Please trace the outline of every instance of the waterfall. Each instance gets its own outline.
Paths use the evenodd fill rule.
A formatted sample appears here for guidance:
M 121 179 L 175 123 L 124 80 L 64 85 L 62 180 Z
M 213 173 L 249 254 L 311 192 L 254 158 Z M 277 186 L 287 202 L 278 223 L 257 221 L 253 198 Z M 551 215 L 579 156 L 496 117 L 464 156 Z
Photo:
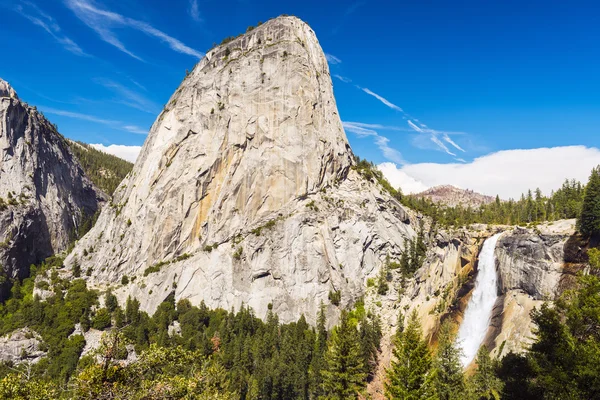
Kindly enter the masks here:
M 474 289 L 465 311 L 463 321 L 459 329 L 457 341 L 463 352 L 461 359 L 463 366 L 466 367 L 472 362 L 484 340 L 490 324 L 494 304 L 497 298 L 497 280 L 495 264 L 495 257 L 494 253 L 497 242 L 501 234 L 500 233 L 493 236 L 485 241 L 479 256 L 478 271 Z

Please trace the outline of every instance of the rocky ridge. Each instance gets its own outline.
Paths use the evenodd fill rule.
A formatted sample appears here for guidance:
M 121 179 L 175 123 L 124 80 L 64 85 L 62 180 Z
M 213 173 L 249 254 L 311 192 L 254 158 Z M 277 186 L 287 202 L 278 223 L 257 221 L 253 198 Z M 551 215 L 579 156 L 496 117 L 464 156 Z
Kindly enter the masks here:
M 442 185 L 433 187 L 427 190 L 414 195 L 412 197 L 421 198 L 425 198 L 430 200 L 435 203 L 442 204 L 449 207 L 461 206 L 466 207 L 477 208 L 483 205 L 489 204 L 495 202 L 495 197 L 485 195 L 469 190 L 461 189 L 451 185 Z
M 107 197 L 90 182 L 83 172 L 77 160 L 70 151 L 65 139 L 57 132 L 56 128 L 35 108 L 21 101 L 12 87 L 6 81 L 0 80 L 0 299 L 6 296 L 11 279 L 28 277 L 29 265 L 38 263 L 47 257 L 65 249 L 84 220 L 93 216 Z

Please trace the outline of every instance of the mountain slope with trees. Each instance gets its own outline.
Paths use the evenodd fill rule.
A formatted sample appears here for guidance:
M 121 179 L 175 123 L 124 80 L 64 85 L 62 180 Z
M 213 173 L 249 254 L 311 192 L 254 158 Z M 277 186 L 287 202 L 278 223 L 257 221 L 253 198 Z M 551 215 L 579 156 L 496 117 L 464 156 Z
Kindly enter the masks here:
M 121 182 L 133 168 L 133 164 L 116 156 L 100 151 L 85 143 L 77 141 L 69 141 L 70 148 L 76 156 L 84 171 L 91 180 L 107 194 L 112 195 Z

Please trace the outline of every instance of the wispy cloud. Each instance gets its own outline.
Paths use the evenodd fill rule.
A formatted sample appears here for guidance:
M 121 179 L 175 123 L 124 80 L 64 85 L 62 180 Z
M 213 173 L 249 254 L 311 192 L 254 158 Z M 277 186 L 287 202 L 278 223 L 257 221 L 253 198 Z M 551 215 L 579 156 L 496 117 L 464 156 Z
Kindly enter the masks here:
M 347 16 L 353 13 L 361 6 L 365 4 L 365 2 L 363 1 L 356 1 L 348 7 L 345 11 L 345 16 Z
M 201 22 L 202 20 L 200 16 L 200 14 L 198 0 L 190 0 L 189 13 L 193 20 L 197 22 Z
M 70 118 L 82 120 L 96 123 L 108 126 L 112 128 L 137 134 L 146 134 L 149 132 L 135 125 L 129 125 L 117 120 L 106 119 L 87 114 L 57 109 L 50 107 L 41 106 L 39 108 L 43 113 L 62 116 Z
M 148 130 L 142 128 L 135 125 L 126 125 L 122 127 L 123 129 L 132 133 L 145 135 L 148 134 Z
M 402 127 L 385 125 L 379 124 L 375 124 L 356 122 L 347 122 L 348 124 L 352 124 L 353 126 L 358 127 L 369 129 L 375 129 L 392 131 L 413 132 L 413 130 L 408 128 Z
M 35 4 L 28 1 L 22 1 L 14 6 L 14 10 L 32 23 L 42 28 L 49 34 L 68 51 L 79 56 L 89 56 L 72 39 L 63 34 L 60 27 L 52 17 L 43 11 Z
M 450 151 L 446 145 L 442 142 L 440 140 L 436 135 L 431 135 L 430 138 L 430 140 L 434 143 L 441 149 L 449 155 L 454 156 L 456 156 L 456 154 Z
M 343 126 L 346 131 L 353 133 L 360 137 L 373 137 L 375 143 L 386 159 L 399 164 L 405 164 L 403 157 L 399 151 L 389 146 L 389 139 L 372 129 L 367 128 L 367 124 L 354 123 L 350 122 L 343 122 Z
M 432 129 L 428 128 L 426 125 L 421 123 L 418 125 L 409 119 L 408 118 L 407 122 L 410 127 L 415 131 L 419 133 L 429 135 L 429 140 L 436 145 L 438 149 L 443 151 L 449 155 L 456 156 L 456 154 L 449 150 L 448 146 L 442 141 L 444 141 L 452 146 L 458 150 L 465 152 L 465 150 L 453 141 L 449 136 L 449 132 L 439 131 Z M 419 121 L 415 119 L 415 121 Z
M 465 152 L 465 150 L 460 146 L 453 141 L 448 135 L 444 133 L 443 135 L 443 139 L 457 149 L 463 152 Z
M 165 43 L 174 51 L 199 58 L 203 58 L 203 53 L 189 47 L 180 41 L 155 28 L 148 23 L 127 17 L 114 12 L 98 8 L 92 0 L 64 0 L 67 7 L 73 11 L 78 18 L 99 35 L 102 40 L 112 45 L 121 51 L 130 56 L 141 61 L 145 61 L 143 59 L 131 51 L 124 45 L 113 31 L 114 28 L 121 28 L 126 27 L 137 30 L 149 36 L 160 40 Z
M 367 88 L 359 88 L 362 90 L 366 93 L 374 97 L 390 108 L 391 108 L 400 112 L 403 112 L 403 109 L 396 105 L 392 103 L 383 97 L 373 92 Z
M 413 123 L 412 121 L 408 120 L 408 125 L 414 130 L 418 132 L 423 132 L 422 128 Z
M 104 119 L 97 117 L 91 115 L 57 109 L 53 108 L 40 106 L 42 107 L 39 107 L 42 112 L 76 119 L 84 120 L 101 124 L 114 126 L 120 124 L 120 122 L 114 120 Z
M 374 97 L 386 106 L 401 113 L 403 118 L 407 123 L 409 128 L 404 128 L 385 126 L 374 124 L 351 123 L 355 130 L 359 128 L 367 130 L 377 129 L 384 130 L 396 130 L 413 132 L 417 132 L 421 136 L 412 142 L 420 148 L 427 149 L 434 149 L 442 151 L 456 158 L 456 154 L 450 150 L 447 144 L 462 152 L 466 152 L 463 148 L 454 141 L 449 135 L 466 134 L 463 132 L 456 132 L 435 130 L 429 127 L 424 123 L 413 117 L 398 106 L 382 96 L 366 88 L 353 84 L 358 89 L 369 95 Z M 338 75 L 332 75 L 344 83 L 350 83 L 351 79 Z M 428 143 L 433 143 L 435 146 L 424 144 L 422 139 L 426 138 Z
M 155 115 L 160 111 L 160 107 L 155 103 L 142 95 L 121 84 L 108 79 L 99 78 L 94 80 L 99 84 L 112 91 L 118 96 L 118 102 L 139 110 L 145 112 Z
M 366 2 L 361 0 L 362 1 L 356 1 L 350 4 L 344 11 L 337 25 L 333 28 L 332 32 L 333 34 L 337 34 L 340 30 L 346 23 L 350 16 L 360 7 L 365 4 L 366 4 Z
M 333 75 L 333 76 L 341 81 L 345 83 L 351 83 L 352 81 L 352 80 L 346 77 L 336 74 Z
M 331 54 L 327 53 L 325 53 L 326 60 L 327 60 L 329 64 L 339 64 L 343 61 L 337 57 Z

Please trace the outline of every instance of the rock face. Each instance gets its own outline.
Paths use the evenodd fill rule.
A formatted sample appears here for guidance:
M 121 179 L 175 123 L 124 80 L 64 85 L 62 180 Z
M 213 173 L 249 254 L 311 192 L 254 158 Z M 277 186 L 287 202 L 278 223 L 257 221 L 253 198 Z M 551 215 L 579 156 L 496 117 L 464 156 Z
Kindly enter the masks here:
M 27 277 L 29 265 L 40 261 L 56 252 L 64 250 L 84 218 L 94 216 L 105 196 L 84 175 L 82 169 L 71 153 L 65 140 L 56 130 L 36 109 L 19 100 L 14 90 L 4 81 L 0 79 L 0 200 L 0 266 L 0 300 L 4 297 L 9 286 L 8 278 Z
M 462 189 L 449 185 L 441 185 L 429 189 L 420 193 L 414 195 L 414 197 L 428 199 L 435 203 L 442 204 L 451 207 L 459 206 L 477 208 L 483 205 L 489 204 L 495 202 L 495 197 L 485 195 L 469 190 Z
M 343 305 L 348 305 L 364 292 L 366 278 L 374 276 L 388 255 L 399 255 L 404 240 L 415 235 L 408 212 L 374 182 L 369 182 L 351 168 L 354 161 L 336 107 L 327 62 L 312 29 L 295 17 L 279 17 L 209 52 L 181 84 L 153 126 L 133 170 L 116 191 L 112 206 L 104 209 L 96 225 L 69 256 L 67 263 L 79 262 L 84 270 L 92 267 L 91 284 L 102 287 L 134 281 L 116 292 L 122 301 L 128 294 L 139 298 L 144 309 L 151 311 L 173 290 L 177 299 L 188 298 L 194 303 L 205 301 L 208 306 L 229 308 L 248 304 L 262 317 L 270 304 L 283 321 L 295 320 L 303 313 L 313 321 L 320 302 L 328 304 L 333 316 L 335 308 L 328 299 L 329 292 L 341 291 Z
M 491 334 L 495 336 L 489 345 L 497 349 L 492 353 L 496 356 L 504 355 L 510 351 L 522 352 L 531 340 L 533 324 L 529 315 L 532 309 L 549 300 L 555 300 L 560 291 L 560 286 L 564 272 L 566 243 L 575 231 L 575 220 L 564 220 L 542 225 L 534 229 L 517 228 L 503 235 L 499 240 L 496 251 L 500 296 L 495 308 Z
M 39 348 L 42 343 L 42 339 L 37 333 L 26 328 L 24 328 L 13 332 L 4 337 L 0 337 L 0 362 L 11 362 L 17 364 L 27 361 L 33 363 L 37 362 L 47 354 Z

